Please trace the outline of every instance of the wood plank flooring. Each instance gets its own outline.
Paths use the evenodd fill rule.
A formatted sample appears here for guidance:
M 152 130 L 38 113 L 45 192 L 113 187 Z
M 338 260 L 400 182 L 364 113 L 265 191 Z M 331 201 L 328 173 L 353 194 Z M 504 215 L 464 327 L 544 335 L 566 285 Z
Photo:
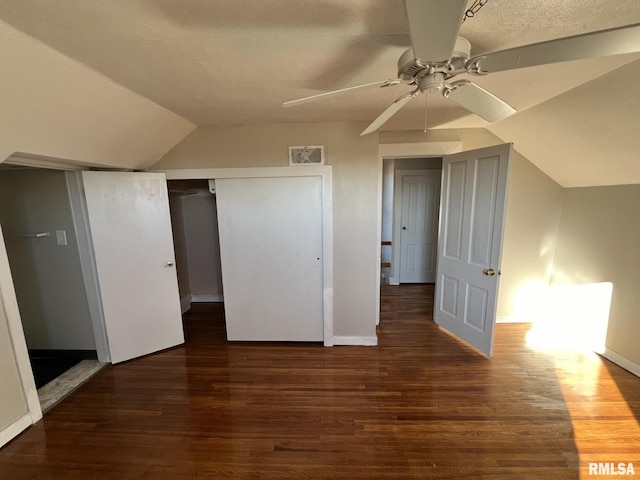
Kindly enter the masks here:
M 431 317 L 433 290 L 428 284 L 383 288 L 378 347 L 323 347 L 316 344 L 226 343 L 222 307 L 214 304 L 198 304 L 185 317 L 186 345 L 106 369 L 0 451 L 0 479 L 186 479 L 191 478 L 288 479 L 587 479 L 589 462 L 631 462 L 640 477 L 640 379 L 596 356 L 567 352 L 540 352 L 528 348 L 524 339 L 530 325 L 498 325 L 494 358 L 485 358 L 438 329 Z

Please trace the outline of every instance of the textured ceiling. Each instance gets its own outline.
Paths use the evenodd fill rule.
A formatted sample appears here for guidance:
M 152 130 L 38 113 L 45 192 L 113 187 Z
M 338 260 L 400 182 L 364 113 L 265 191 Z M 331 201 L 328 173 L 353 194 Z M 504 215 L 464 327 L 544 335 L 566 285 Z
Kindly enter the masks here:
M 260 123 L 335 121 L 370 121 L 409 87 L 378 88 L 287 109 L 281 108 L 281 102 L 334 89 L 396 77 L 396 60 L 409 45 L 407 18 L 401 0 L 94 0 L 0 0 L 0 17 L 16 27 L 197 124 Z M 636 0 L 491 0 L 474 18 L 464 23 L 459 33 L 471 41 L 474 54 L 560 37 L 640 22 L 640 3 Z M 632 60 L 628 55 L 496 74 L 474 80 L 522 111 Z M 429 127 L 462 127 L 483 126 L 487 123 L 439 96 L 429 97 Z M 386 128 L 418 129 L 424 124 L 424 95 L 413 100 Z
M 370 122 L 409 86 L 375 88 L 285 109 L 281 102 L 340 88 L 396 77 L 396 60 L 409 45 L 408 26 L 403 0 L 0 0 L 0 18 L 70 57 L 88 65 L 121 84 L 199 125 L 226 124 L 348 121 Z M 490 0 L 474 17 L 463 24 L 459 33 L 471 42 L 473 55 L 546 40 L 625 25 L 640 23 L 640 0 Z M 623 55 L 492 74 L 486 77 L 473 77 L 474 81 L 514 106 L 520 113 L 489 128 L 505 140 L 533 144 L 536 138 L 527 127 L 527 110 L 538 112 L 539 128 L 545 128 L 538 105 L 552 105 L 556 100 L 546 101 L 589 82 L 636 59 L 639 55 Z M 429 97 L 428 128 L 486 127 L 485 121 L 436 94 Z M 425 96 L 418 96 L 382 128 L 420 130 L 424 124 Z M 542 166 L 532 147 L 530 160 Z

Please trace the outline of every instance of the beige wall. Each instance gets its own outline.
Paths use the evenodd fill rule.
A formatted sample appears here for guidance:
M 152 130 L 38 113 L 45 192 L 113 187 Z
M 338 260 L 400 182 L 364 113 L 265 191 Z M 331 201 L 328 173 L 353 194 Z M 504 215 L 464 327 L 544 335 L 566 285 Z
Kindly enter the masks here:
M 635 363 L 640 365 L 640 302 L 638 274 L 640 267 L 640 217 L 637 212 L 640 201 L 640 185 L 619 186 L 566 189 L 558 237 L 552 280 L 552 285 L 574 285 L 613 282 L 613 289 L 606 342 L 607 348 Z
M 2 110 L 0 117 L 0 163 L 15 152 L 19 152 L 118 167 L 141 168 L 153 164 L 170 148 L 194 128 L 193 124 L 81 64 L 66 57 L 49 47 L 0 21 L 0 43 L 2 50 L 0 57 L 0 103 Z
M 0 171 L 0 220 L 2 224 L 25 335 L 29 349 L 51 349 L 96 350 L 87 295 L 83 278 L 75 224 L 71 208 L 65 172 L 39 169 Z M 66 231 L 67 245 L 57 245 L 55 231 Z M 49 232 L 51 236 L 40 238 L 24 238 L 23 234 L 33 234 L 39 232 Z
M 157 163 L 153 169 L 275 166 L 288 166 L 288 145 L 325 145 L 326 164 L 332 165 L 333 181 L 334 281 L 334 336 L 375 337 L 376 303 L 376 278 L 379 274 L 376 255 L 376 243 L 378 174 L 377 155 L 377 135 L 359 136 L 364 126 L 360 124 L 295 124 L 291 125 L 274 125 L 214 126 L 198 128 Z
M 236 125 L 199 127 L 192 132 L 165 155 L 151 168 L 159 169 L 229 167 L 288 166 L 288 145 L 325 145 L 325 154 L 331 164 L 332 146 L 327 144 L 329 137 L 330 124 L 292 124 L 290 125 Z
M 205 301 L 212 301 L 216 298 L 222 296 L 222 275 L 220 259 L 220 250 L 217 217 L 216 197 L 208 192 L 183 197 L 182 202 L 185 237 L 185 244 L 189 269 L 189 294 L 195 297 L 193 301 L 198 301 L 198 297 L 203 297 Z
M 377 158 L 378 144 L 376 135 L 358 136 L 364 126 L 360 125 L 331 126 L 331 156 L 329 162 L 333 167 L 334 263 L 334 332 L 336 336 L 375 336 L 377 285 L 379 270 L 377 247 L 379 241 L 377 237 L 378 207 L 378 162 Z
M 499 321 L 532 321 L 531 313 L 549 284 L 555 249 L 556 237 L 561 214 L 563 188 L 516 151 L 512 153 L 503 246 L 503 253 L 497 313 Z

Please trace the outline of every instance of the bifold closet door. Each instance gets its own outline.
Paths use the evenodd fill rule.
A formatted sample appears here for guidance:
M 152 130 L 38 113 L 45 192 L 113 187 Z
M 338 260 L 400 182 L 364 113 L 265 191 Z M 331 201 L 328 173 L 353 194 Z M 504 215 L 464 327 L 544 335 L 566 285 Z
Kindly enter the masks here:
M 227 337 L 236 341 L 322 341 L 323 337 L 322 186 L 320 177 L 303 177 L 251 178 L 216 179 L 216 188 Z

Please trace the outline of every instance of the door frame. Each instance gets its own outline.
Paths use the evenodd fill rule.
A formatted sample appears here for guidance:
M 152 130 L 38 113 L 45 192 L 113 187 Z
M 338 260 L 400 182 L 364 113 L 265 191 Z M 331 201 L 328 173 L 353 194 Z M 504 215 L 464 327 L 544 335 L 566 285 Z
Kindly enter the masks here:
M 27 345 L 10 268 L 3 233 L 0 225 L 0 306 L 4 311 L 7 323 L 9 335 L 14 352 L 14 357 L 27 405 L 27 413 L 12 424 L 8 425 L 5 430 L 0 431 L 0 447 L 9 441 L 31 425 L 37 422 L 43 416 L 32 369 L 30 362 Z
M 392 158 L 397 159 L 402 158 L 425 157 L 438 157 L 462 151 L 462 141 L 441 141 L 439 142 L 392 143 L 380 143 L 378 146 L 378 179 L 377 196 L 376 247 L 377 249 L 375 271 L 380 273 L 381 255 L 382 221 L 382 204 L 383 200 L 382 196 L 383 176 L 384 171 L 383 164 L 385 158 Z M 380 291 L 381 277 L 379 273 L 376 277 L 376 326 L 380 321 Z M 395 255 L 395 245 L 392 245 L 393 251 L 392 255 Z
M 101 291 L 98 276 L 86 202 L 83 191 L 82 171 L 66 171 L 66 178 L 71 209 L 75 227 L 83 279 L 87 296 L 91 322 L 96 346 L 97 360 L 104 363 L 111 363 L 111 359 L 106 328 L 106 324 L 102 302 Z
M 185 180 L 208 179 L 296 177 L 314 176 L 321 177 L 322 207 L 323 288 L 323 320 L 324 346 L 334 346 L 333 311 L 333 238 L 332 179 L 332 169 L 331 165 L 317 166 L 305 166 L 289 167 L 255 167 L 184 169 L 148 170 L 151 172 L 164 173 L 167 180 Z

